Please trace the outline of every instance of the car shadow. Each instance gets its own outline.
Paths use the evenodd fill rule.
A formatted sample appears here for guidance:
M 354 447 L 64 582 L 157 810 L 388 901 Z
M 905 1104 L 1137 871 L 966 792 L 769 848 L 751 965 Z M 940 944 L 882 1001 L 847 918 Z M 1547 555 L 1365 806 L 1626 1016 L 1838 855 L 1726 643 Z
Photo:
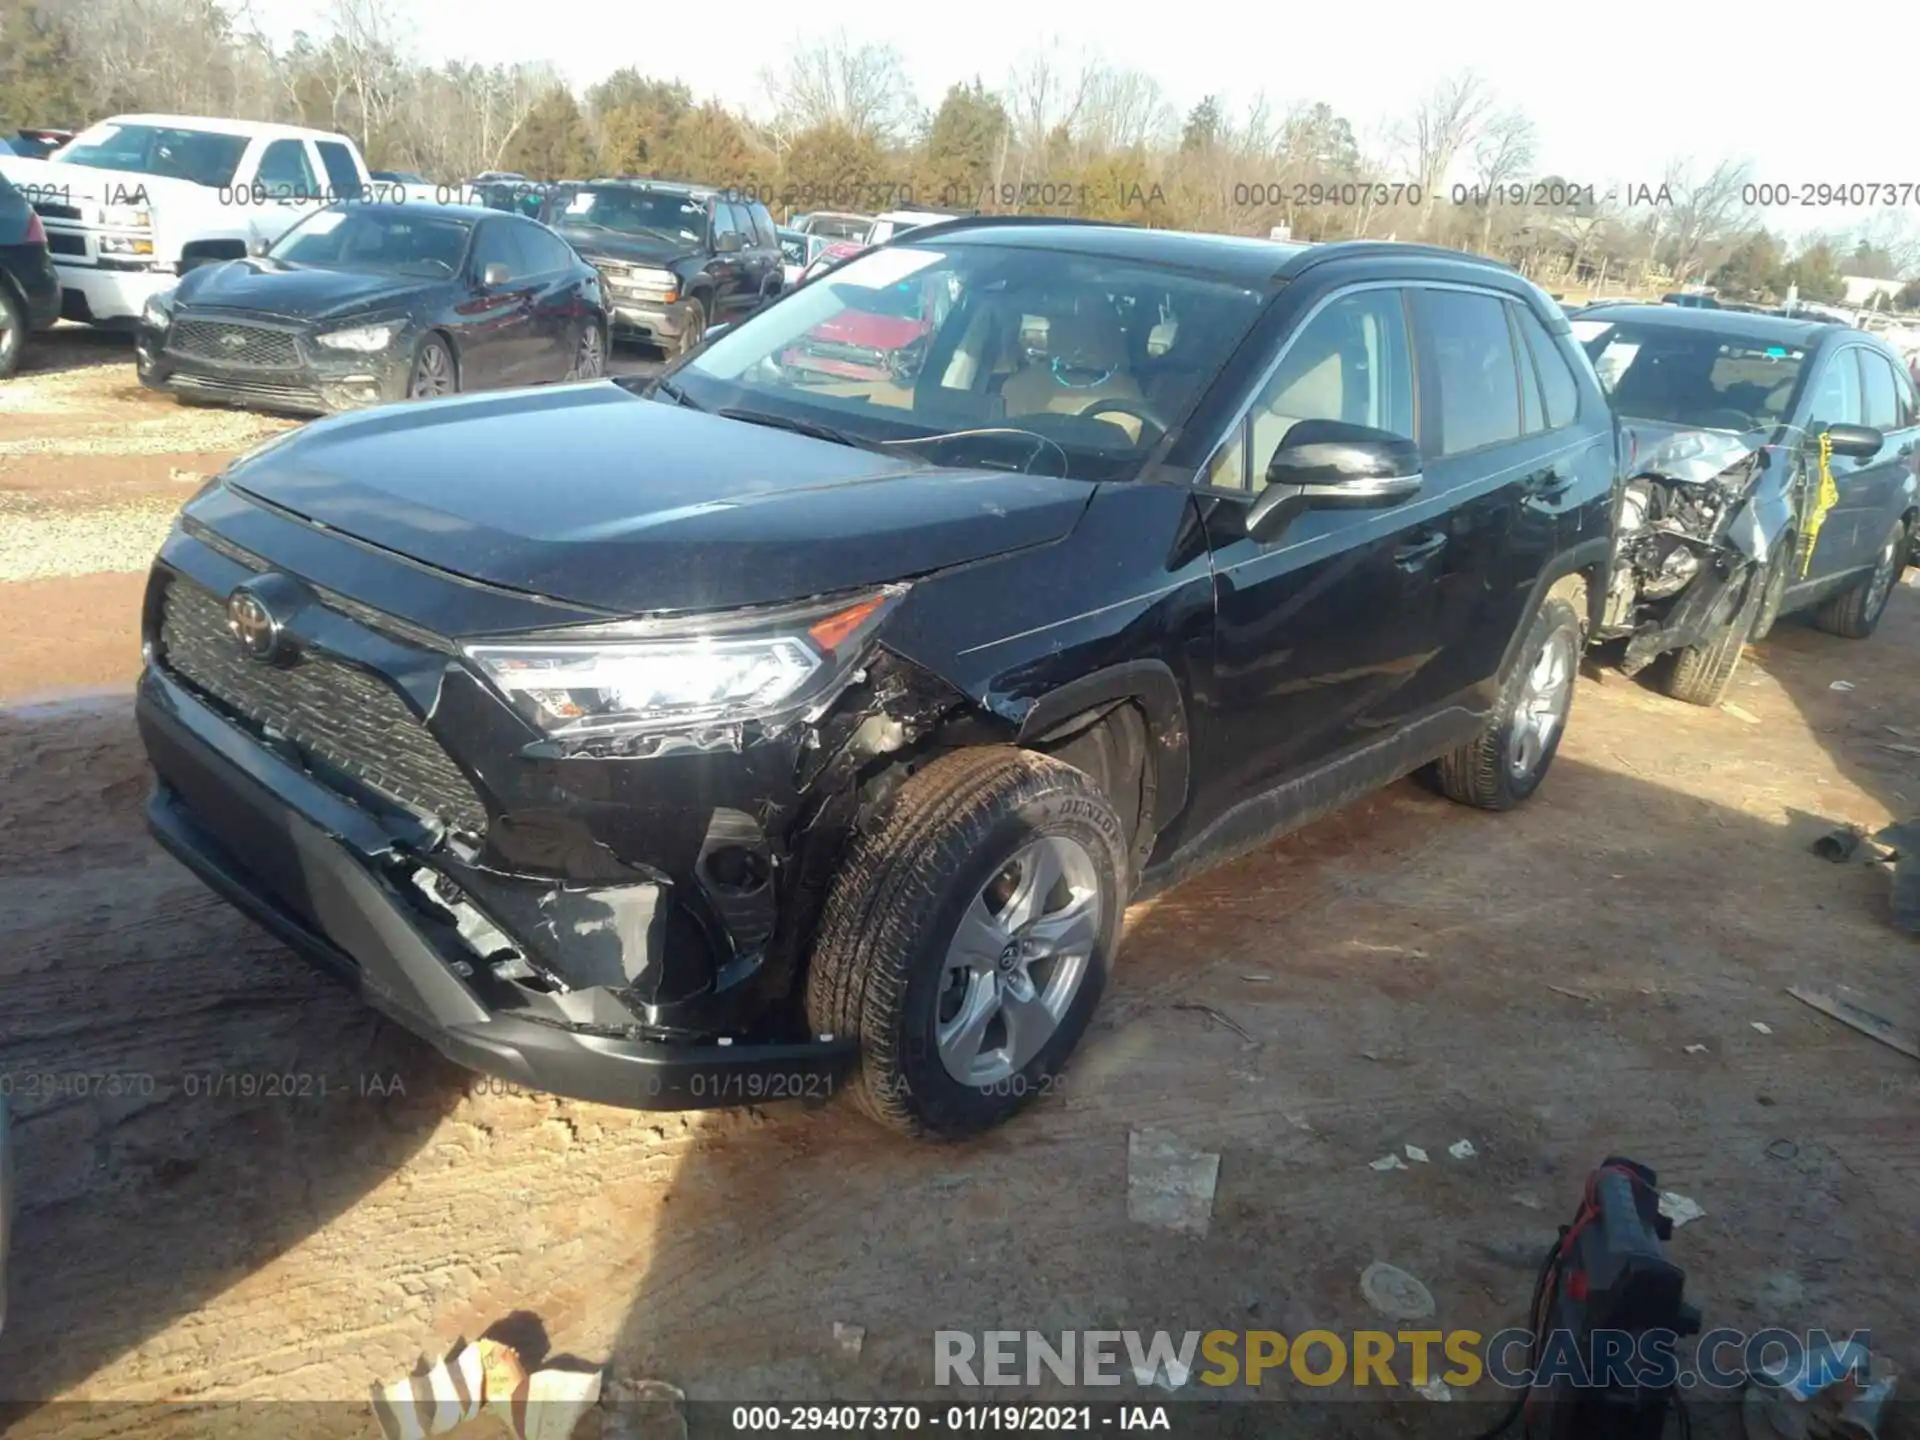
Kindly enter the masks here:
M 13 378 L 28 378 L 104 366 L 134 363 L 133 338 L 130 332 L 61 322 L 50 329 L 29 335 Z
M 0 1078 L 14 1109 L 17 1193 L 6 1329 L 0 1333 L 0 1431 L 57 1397 L 85 1398 L 87 1378 L 261 1271 L 367 1199 L 407 1166 L 463 1094 L 468 1077 L 306 966 L 156 849 L 143 830 L 148 777 L 125 697 L 0 711 L 0 1062 Z

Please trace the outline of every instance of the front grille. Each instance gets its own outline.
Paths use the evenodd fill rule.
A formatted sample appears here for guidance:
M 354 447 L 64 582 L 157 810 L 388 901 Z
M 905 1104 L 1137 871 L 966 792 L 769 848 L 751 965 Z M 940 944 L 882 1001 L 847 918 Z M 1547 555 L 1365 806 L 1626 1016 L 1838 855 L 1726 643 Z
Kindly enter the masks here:
M 33 201 L 32 209 L 44 219 L 53 219 L 78 222 L 82 219 L 82 213 L 79 207 L 69 204 L 46 201 Z
M 240 403 L 305 412 L 322 412 L 328 408 L 315 389 L 309 387 L 263 381 L 204 376 L 176 371 L 167 382 L 178 391 L 230 403 Z
M 486 828 L 485 808 L 473 786 L 394 690 L 371 674 L 317 652 L 307 652 L 289 666 L 270 666 L 244 657 L 228 632 L 224 600 L 199 586 L 176 578 L 165 591 L 160 637 L 161 662 L 174 674 L 253 725 L 291 741 L 305 756 L 351 775 L 382 794 L 439 817 L 459 829 L 479 836 Z
M 56 231 L 47 231 L 46 236 L 49 251 L 53 254 L 85 257 L 86 253 L 86 245 L 84 236 Z
M 181 319 L 174 321 L 165 344 L 168 351 L 181 356 L 217 361 L 232 365 L 287 369 L 299 367 L 300 359 L 295 338 L 291 333 L 259 326 L 226 322 Z

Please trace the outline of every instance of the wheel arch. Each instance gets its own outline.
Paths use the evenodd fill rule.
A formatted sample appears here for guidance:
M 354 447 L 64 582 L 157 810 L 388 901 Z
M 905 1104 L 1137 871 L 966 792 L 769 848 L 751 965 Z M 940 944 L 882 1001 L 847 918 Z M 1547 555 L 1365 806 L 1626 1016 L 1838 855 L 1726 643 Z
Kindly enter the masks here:
M 1503 651 L 1499 677 L 1508 675 L 1527 639 L 1533 617 L 1550 594 L 1568 597 L 1581 621 L 1583 643 L 1600 629 L 1603 617 L 1613 545 L 1608 537 L 1596 537 L 1560 552 L 1544 565 L 1534 581 L 1522 623 L 1516 626 Z
M 1150 772 L 1142 777 L 1145 784 L 1135 843 L 1162 830 L 1185 807 L 1191 774 L 1186 706 L 1179 682 L 1169 665 L 1157 659 L 1139 659 L 1118 664 L 1080 676 L 1042 695 L 1030 708 L 1015 733 L 1015 744 L 1047 752 L 1064 746 L 1095 726 L 1106 722 L 1122 706 L 1134 706 L 1143 720 Z

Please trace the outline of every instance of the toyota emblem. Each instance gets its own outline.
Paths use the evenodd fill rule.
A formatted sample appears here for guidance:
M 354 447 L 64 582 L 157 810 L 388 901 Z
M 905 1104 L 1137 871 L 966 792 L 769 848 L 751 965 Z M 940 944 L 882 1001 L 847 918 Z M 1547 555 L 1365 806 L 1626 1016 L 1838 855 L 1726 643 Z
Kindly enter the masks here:
M 242 651 L 250 658 L 264 662 L 273 659 L 280 645 L 282 626 L 258 596 L 245 589 L 236 589 L 228 600 L 228 627 Z

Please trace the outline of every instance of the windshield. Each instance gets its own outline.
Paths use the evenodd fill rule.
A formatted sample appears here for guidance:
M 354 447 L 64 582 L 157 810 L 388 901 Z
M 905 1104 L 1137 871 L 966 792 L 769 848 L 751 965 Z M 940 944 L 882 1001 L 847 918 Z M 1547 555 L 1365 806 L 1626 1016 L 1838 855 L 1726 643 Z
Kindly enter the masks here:
M 708 231 L 705 202 L 687 195 L 629 187 L 582 187 L 569 193 L 551 223 L 560 228 L 597 229 L 655 237 L 686 244 L 702 244 Z
M 1788 417 L 1806 354 L 1803 349 L 1705 330 L 1635 323 L 1575 319 L 1570 322 L 1576 340 L 1583 345 L 1617 412 L 1628 417 L 1687 427 L 1740 432 L 1777 425 Z
M 230 185 L 249 142 L 247 136 L 158 126 L 108 124 L 89 129 L 51 157 L 59 162 L 94 168 L 125 171 L 181 179 L 216 188 Z
M 807 233 L 831 240 L 850 239 L 857 240 L 863 238 L 873 223 L 868 217 L 854 215 L 821 213 L 805 217 L 804 229 Z
M 427 278 L 448 278 L 458 273 L 466 252 L 472 222 L 457 217 L 348 205 L 317 212 L 282 236 L 268 252 L 271 259 L 292 264 L 348 269 Z
M 1255 320 L 1265 300 L 1260 292 L 1184 273 L 1071 253 L 959 244 L 942 248 L 894 247 L 857 256 L 728 332 L 672 375 L 671 385 L 700 408 L 751 411 L 834 430 L 847 439 L 940 465 L 1005 468 L 1091 479 L 1130 478 L 1167 428 L 1182 423 Z

